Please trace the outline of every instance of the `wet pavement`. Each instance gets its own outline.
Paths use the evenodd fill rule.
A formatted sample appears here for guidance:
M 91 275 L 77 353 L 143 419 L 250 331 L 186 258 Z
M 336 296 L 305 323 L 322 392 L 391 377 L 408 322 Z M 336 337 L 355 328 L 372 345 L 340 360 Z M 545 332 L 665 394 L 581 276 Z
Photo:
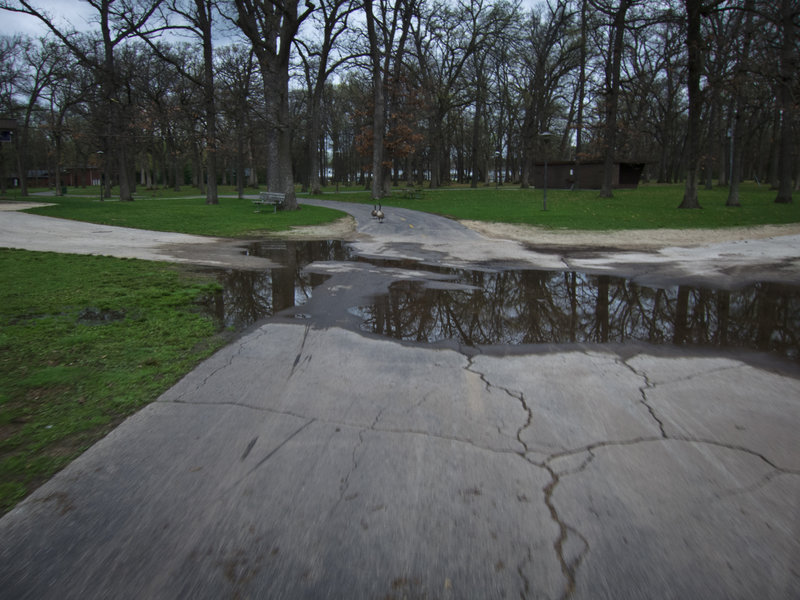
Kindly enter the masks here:
M 249 244 L 246 252 L 282 266 L 259 271 L 227 269 L 216 275 L 223 288 L 207 307 L 222 326 L 243 330 L 262 319 L 276 315 L 285 320 L 303 319 L 313 327 L 336 326 L 410 342 L 464 346 L 515 346 L 528 344 L 623 343 L 640 342 L 697 349 L 706 348 L 765 351 L 794 360 L 800 359 L 800 285 L 759 281 L 734 290 L 678 285 L 655 288 L 618 277 L 577 272 L 510 268 L 475 269 L 444 267 L 407 260 L 362 257 L 350 243 L 335 241 L 271 241 Z
M 0 598 L 30 598 L 788 598 L 800 596 L 800 446 L 800 374 L 796 363 L 797 283 L 797 239 L 762 243 L 750 255 L 739 246 L 667 250 L 630 261 L 631 254 L 549 254 L 485 238 L 436 219 L 396 211 L 379 223 L 354 208 L 361 237 L 351 246 L 332 243 L 313 249 L 272 243 L 270 263 L 285 253 L 287 266 L 230 285 L 215 307 L 220 316 L 250 328 L 157 400 L 128 420 L 0 521 Z M 250 298 L 248 308 L 235 308 L 225 296 Z M 740 336 L 756 341 L 742 349 L 730 341 Z M 703 343 L 725 336 L 728 344 Z

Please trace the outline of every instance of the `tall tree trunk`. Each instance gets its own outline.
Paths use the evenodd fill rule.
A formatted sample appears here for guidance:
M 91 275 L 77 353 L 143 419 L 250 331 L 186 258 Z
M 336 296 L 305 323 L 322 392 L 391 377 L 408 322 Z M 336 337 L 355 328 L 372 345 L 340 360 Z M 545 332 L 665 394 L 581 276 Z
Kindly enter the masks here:
M 537 138 L 536 124 L 537 120 L 533 101 L 531 101 L 528 110 L 526 110 L 522 128 L 523 138 L 521 143 L 522 147 L 522 160 L 520 180 L 520 187 L 523 189 L 529 189 L 533 180 L 533 157 L 534 153 L 533 140 Z
M 20 194 L 23 198 L 28 196 L 27 168 L 23 160 L 24 150 L 24 144 L 20 144 L 15 135 L 14 141 L 16 158 L 16 166 L 20 184 Z
M 278 150 L 279 182 L 280 190 L 285 194 L 284 207 L 288 210 L 297 210 L 297 200 L 295 194 L 291 155 L 291 145 L 292 141 L 291 130 L 291 118 L 289 106 L 289 86 L 288 55 L 285 70 L 281 69 L 280 93 L 279 97 L 278 114 L 277 142 Z
M 608 198 L 613 196 L 612 187 L 616 154 L 617 118 L 622 56 L 624 48 L 625 20 L 627 11 L 633 0 L 620 0 L 619 6 L 614 16 L 611 70 L 607 77 L 604 148 L 603 182 L 599 196 Z
M 479 62 L 476 54 L 475 64 L 477 74 L 475 108 L 472 131 L 471 152 L 471 159 L 470 163 L 471 173 L 471 177 L 470 188 L 477 188 L 479 177 L 480 131 L 483 107 L 483 78 L 481 74 L 483 70 L 483 64 Z
M 734 94 L 733 105 L 734 112 L 731 121 L 730 141 L 731 147 L 730 151 L 729 191 L 725 206 L 734 207 L 741 206 L 739 196 L 739 186 L 741 178 L 742 148 L 743 139 L 740 113 L 739 109 L 742 102 L 741 97 L 744 91 L 743 89 L 746 84 L 750 45 L 753 32 L 753 8 L 754 0 L 747 0 L 744 5 L 745 10 L 743 35 L 744 39 L 737 62 L 733 93 Z
M 236 174 L 237 196 L 240 200 L 244 196 L 245 178 L 245 168 L 244 164 L 245 150 L 245 141 L 243 129 L 242 127 L 237 127 L 237 131 Z
M 714 146 L 713 141 L 717 139 L 717 133 L 719 129 L 719 118 L 718 114 L 719 94 L 716 88 L 711 101 L 711 110 L 708 119 L 709 123 L 704 158 L 704 178 L 705 176 L 704 186 L 706 190 L 713 190 L 713 166 Z
M 271 190 L 285 193 L 284 207 L 288 210 L 297 210 L 297 205 L 292 168 L 291 145 L 291 123 L 289 105 L 289 69 L 291 48 L 300 25 L 313 9 L 312 3 L 306 4 L 306 10 L 302 15 L 298 14 L 298 0 L 252 2 L 248 0 L 235 0 L 238 17 L 236 23 L 252 44 L 262 74 L 268 129 L 266 133 L 268 151 L 267 166 L 268 185 Z
M 384 193 L 384 169 L 383 165 L 384 147 L 384 138 L 386 121 L 385 108 L 385 96 L 380 47 L 375 26 L 376 20 L 373 10 L 372 0 L 365 0 L 364 3 L 370 49 L 370 55 L 372 75 L 373 97 L 373 124 L 372 183 L 371 187 L 373 200 L 378 200 L 382 198 Z
M 687 166 L 684 196 L 679 208 L 700 208 L 698 196 L 698 176 L 701 120 L 700 115 L 702 104 L 700 81 L 702 68 L 701 39 L 701 18 L 702 0 L 684 0 L 687 16 L 688 82 L 688 96 L 689 100 L 687 142 L 686 154 Z
M 106 146 L 109 151 L 113 148 L 117 159 L 118 179 L 120 191 L 119 199 L 124 202 L 133 200 L 131 189 L 128 161 L 126 126 L 121 102 L 115 97 L 117 89 L 114 55 L 114 46 L 112 42 L 110 25 L 108 19 L 108 5 L 103 1 L 102 6 L 105 11 L 100 21 L 104 44 L 105 58 L 102 71 L 104 99 L 108 107 L 109 120 L 106 132 Z M 107 173 L 107 190 L 110 190 L 111 173 Z M 116 143 L 111 144 L 113 138 Z
M 439 188 L 442 183 L 442 174 L 443 168 L 442 149 L 443 129 L 442 125 L 443 119 L 440 115 L 440 111 L 437 110 L 432 118 L 431 127 L 430 126 L 431 134 L 430 145 L 431 149 L 430 168 L 430 185 L 431 189 Z
M 320 162 L 321 153 L 319 147 L 319 141 L 321 134 L 321 118 L 322 84 L 316 83 L 312 92 L 308 135 L 309 165 L 309 179 L 310 189 L 312 194 L 319 194 L 321 191 L 320 174 Z
M 729 193 L 726 202 L 726 206 L 733 207 L 737 207 L 741 206 L 739 198 L 739 194 L 742 151 L 741 146 L 742 139 L 739 113 L 737 109 L 731 122 L 731 128 L 730 143 L 732 144 L 730 165 L 729 182 Z
M 62 189 L 61 175 L 62 153 L 62 142 L 60 133 L 55 135 L 55 154 L 54 158 L 55 174 L 55 188 L 56 196 L 63 196 Z
M 587 50 L 587 33 L 586 16 L 588 0 L 582 0 L 581 5 L 581 24 L 579 81 L 577 103 L 575 156 L 574 189 L 580 189 L 581 183 L 580 177 L 581 173 L 581 169 L 580 165 L 583 151 L 582 142 L 584 115 Z
M 768 182 L 772 189 L 778 190 L 779 184 L 779 170 L 778 166 L 780 161 L 780 147 L 782 115 L 780 99 L 780 86 L 776 85 L 774 93 L 776 100 L 774 106 L 770 136 L 770 151 L 767 158 L 766 173 L 766 177 L 764 180 Z M 763 163 L 763 158 L 759 157 L 755 167 L 756 172 L 758 177 L 763 178 L 763 173 L 761 167 Z
M 792 129 L 794 120 L 793 84 L 796 80 L 796 70 L 797 59 L 795 48 L 797 40 L 796 29 L 793 18 L 793 6 L 796 6 L 796 0 L 781 0 L 780 21 L 782 40 L 780 63 L 779 99 L 781 110 L 780 152 L 778 166 L 778 192 L 775 202 L 783 204 L 792 203 L 792 179 L 794 142 Z
M 481 112 L 482 106 L 481 101 L 478 99 L 476 103 L 472 132 L 471 157 L 470 165 L 471 173 L 470 188 L 477 188 L 479 177 L 479 157 L 480 135 Z
M 211 13 L 213 6 L 209 0 L 195 0 L 198 19 L 202 36 L 204 64 L 203 83 L 204 105 L 207 138 L 206 143 L 206 167 L 207 177 L 206 204 L 215 205 L 219 203 L 217 185 L 217 119 L 215 99 L 213 49 L 211 25 Z

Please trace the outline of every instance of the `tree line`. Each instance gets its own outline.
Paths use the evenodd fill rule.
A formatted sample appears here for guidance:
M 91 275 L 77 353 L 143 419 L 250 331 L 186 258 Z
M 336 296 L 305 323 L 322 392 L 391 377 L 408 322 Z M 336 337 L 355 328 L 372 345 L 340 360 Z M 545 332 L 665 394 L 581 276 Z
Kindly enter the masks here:
M 217 185 L 236 183 L 241 196 L 250 185 L 287 193 L 287 207 L 296 207 L 295 183 L 315 192 L 328 182 L 362 184 L 379 200 L 398 184 L 440 187 L 451 182 L 532 186 L 534 166 L 542 161 L 601 162 L 605 171 L 600 196 L 613 195 L 612 168 L 621 161 L 645 163 L 648 180 L 685 183 L 682 207 L 698 207 L 698 186 L 728 185 L 730 206 L 739 204 L 738 182 L 749 177 L 776 188 L 776 202 L 790 202 L 798 184 L 798 107 L 800 52 L 800 0 L 546 0 L 530 6 L 505 0 L 85 0 L 94 12 L 91 27 L 80 29 L 64 15 L 46 13 L 32 0 L 0 0 L 0 10 L 28 14 L 47 31 L 42 38 L 0 35 L 0 119 L 16 120 L 12 144 L 0 144 L 3 192 L 14 172 L 26 196 L 28 174 L 37 170 L 53 173 L 57 192 L 62 169 L 96 167 L 105 186 L 118 185 L 121 200 L 131 200 L 137 187 L 197 185 L 210 203 L 218 203 Z

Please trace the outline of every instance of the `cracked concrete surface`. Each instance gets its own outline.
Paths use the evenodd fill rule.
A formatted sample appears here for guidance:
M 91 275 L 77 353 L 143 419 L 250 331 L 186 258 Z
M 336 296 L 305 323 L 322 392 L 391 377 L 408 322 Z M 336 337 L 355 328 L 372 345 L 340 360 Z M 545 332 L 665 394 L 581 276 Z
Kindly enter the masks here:
M 520 347 L 506 354 L 495 348 L 460 350 L 409 345 L 363 336 L 328 322 L 310 325 L 274 320 L 255 329 L 208 359 L 158 400 L 130 418 L 0 521 L 0 598 L 593 598 L 800 598 L 800 379 L 796 367 L 765 359 L 759 361 L 647 347 Z M 362 250 L 387 255 L 468 262 L 488 259 L 579 264 L 605 271 L 610 260 L 537 254 L 511 242 L 489 241 L 440 219 L 421 220 L 412 212 L 394 211 L 382 225 L 361 218 Z M 797 236 L 789 240 L 622 256 L 615 269 L 632 269 L 641 278 L 713 278 L 730 285 L 761 273 L 779 245 L 788 258 L 796 256 Z M 315 269 L 347 269 L 340 296 L 365 295 L 386 285 L 386 270 L 327 263 Z M 767 273 L 785 275 L 783 266 Z M 413 277 L 410 270 L 392 276 Z
M 690 359 L 640 354 L 624 358 L 610 351 L 565 351 L 495 356 L 397 344 L 336 328 L 320 329 L 270 322 L 216 354 L 151 405 L 134 416 L 0 521 L 0 597 L 218 598 L 223 597 L 484 598 L 787 598 L 800 594 L 800 508 L 800 454 L 793 431 L 800 422 L 800 382 L 796 377 L 755 368 L 731 358 Z

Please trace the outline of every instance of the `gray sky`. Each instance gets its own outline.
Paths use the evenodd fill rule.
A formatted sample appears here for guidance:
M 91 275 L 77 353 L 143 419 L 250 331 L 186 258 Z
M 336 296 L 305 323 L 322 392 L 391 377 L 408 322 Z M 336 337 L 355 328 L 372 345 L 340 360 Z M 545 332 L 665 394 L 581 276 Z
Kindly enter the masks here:
M 32 3 L 35 7 L 40 8 L 54 17 L 57 23 L 63 23 L 67 21 L 79 30 L 90 27 L 90 23 L 96 13 L 93 8 L 86 3 L 79 0 L 33 0 Z M 32 37 L 36 37 L 46 34 L 46 29 L 42 23 L 34 17 L 0 10 L 0 33 L 4 35 L 24 34 Z
M 43 10 L 55 18 L 55 22 L 62 25 L 68 23 L 79 30 L 91 29 L 97 17 L 97 12 L 89 4 L 82 0 L 30 0 L 34 6 Z M 0 35 L 13 35 L 19 33 L 35 38 L 46 34 L 48 29 L 35 17 L 0 10 Z M 523 7 L 527 10 L 540 0 L 523 0 Z

